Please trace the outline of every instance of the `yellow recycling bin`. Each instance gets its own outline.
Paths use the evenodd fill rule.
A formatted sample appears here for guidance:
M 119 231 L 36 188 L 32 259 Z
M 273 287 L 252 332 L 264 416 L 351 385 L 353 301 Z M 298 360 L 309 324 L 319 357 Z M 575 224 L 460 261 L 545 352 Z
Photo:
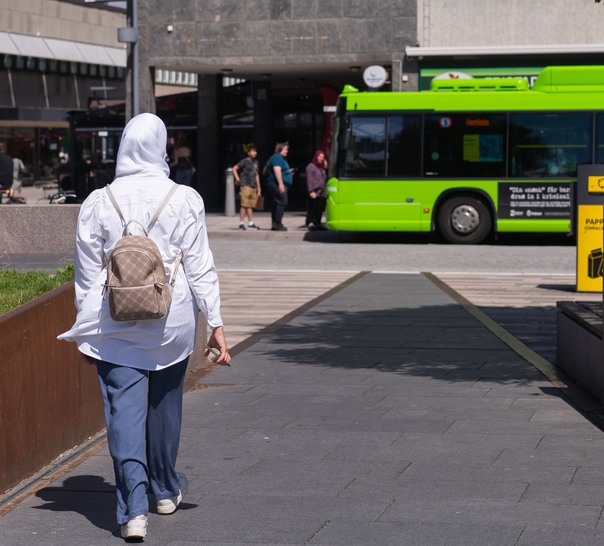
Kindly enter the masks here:
M 578 205 L 577 234 L 577 291 L 602 292 L 603 288 L 603 263 L 604 259 L 603 238 L 603 205 Z
M 576 288 L 579 292 L 603 292 L 604 253 L 604 165 L 580 165 L 578 169 L 576 217 L 575 225 L 577 241 Z

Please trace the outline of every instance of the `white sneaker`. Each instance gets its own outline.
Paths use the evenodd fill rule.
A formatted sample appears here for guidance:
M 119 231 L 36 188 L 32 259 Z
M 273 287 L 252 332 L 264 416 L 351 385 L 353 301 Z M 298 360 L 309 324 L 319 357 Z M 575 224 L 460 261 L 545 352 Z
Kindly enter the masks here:
M 157 503 L 157 513 L 163 515 L 168 515 L 174 513 L 181 502 L 183 497 L 182 492 L 183 491 L 179 491 L 178 497 L 172 497 L 165 499 L 159 500 Z
M 126 524 L 122 524 L 120 529 L 122 538 L 142 538 L 146 537 L 147 531 L 147 515 L 139 515 L 134 518 L 130 519 Z

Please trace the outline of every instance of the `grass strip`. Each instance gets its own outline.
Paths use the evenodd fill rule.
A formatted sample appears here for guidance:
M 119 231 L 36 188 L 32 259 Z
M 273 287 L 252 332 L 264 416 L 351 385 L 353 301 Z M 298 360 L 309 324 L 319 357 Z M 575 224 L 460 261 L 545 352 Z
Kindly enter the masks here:
M 51 273 L 40 271 L 17 271 L 0 268 L 0 314 L 5 313 L 22 305 L 74 279 L 74 266 L 70 264 L 62 268 L 58 268 L 55 273 Z

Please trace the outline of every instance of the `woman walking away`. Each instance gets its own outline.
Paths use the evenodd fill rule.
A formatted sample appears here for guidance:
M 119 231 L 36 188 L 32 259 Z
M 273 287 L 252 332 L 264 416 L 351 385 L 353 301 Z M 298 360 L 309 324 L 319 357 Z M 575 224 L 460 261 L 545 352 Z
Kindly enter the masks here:
M 179 185 L 166 203 L 166 198 L 175 185 L 169 178 L 169 166 L 165 161 L 167 133 L 164 123 L 155 115 L 146 113 L 135 117 L 126 125 L 118 152 L 115 179 L 109 187 L 122 213 L 121 217 L 105 188 L 93 191 L 82 205 L 77 223 L 75 261 L 76 276 L 75 283 L 77 319 L 71 330 L 60 335 L 59 339 L 76 342 L 87 361 L 97 367 L 104 404 L 108 443 L 114 467 L 117 498 L 117 520 L 121 527 L 121 536 L 126 539 L 142 539 L 147 535 L 148 491 L 156 498 L 158 514 L 166 515 L 175 512 L 186 493 L 187 483 L 185 475 L 175 470 L 180 438 L 184 378 L 189 356 L 193 350 L 199 309 L 203 312 L 211 333 L 205 351 L 206 356 L 213 350 L 218 364 L 229 365 L 231 359 L 224 334 L 220 310 L 219 282 L 208 242 L 203 201 L 196 191 Z M 176 272 L 171 304 L 164 318 L 122 322 L 113 319 L 102 289 L 107 273 L 104 265 L 124 231 L 122 216 L 132 229 L 139 229 L 133 221 L 148 228 L 148 233 L 159 249 L 167 272 Z M 169 289 L 167 279 L 165 283 L 158 282 L 161 291 Z M 157 210 L 162 210 L 153 224 L 153 217 Z M 182 255 L 182 266 L 178 268 L 178 260 Z

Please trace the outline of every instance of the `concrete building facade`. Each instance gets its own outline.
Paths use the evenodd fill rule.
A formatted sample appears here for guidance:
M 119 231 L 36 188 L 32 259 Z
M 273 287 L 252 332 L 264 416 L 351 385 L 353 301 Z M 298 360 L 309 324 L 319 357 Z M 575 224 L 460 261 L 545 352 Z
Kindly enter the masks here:
M 420 46 L 425 48 L 458 47 L 481 48 L 487 46 L 527 46 L 548 45 L 563 48 L 567 46 L 586 45 L 596 46 L 603 44 L 600 27 L 604 13 L 604 6 L 596 4 L 593 0 L 499 0 L 418 0 L 417 5 L 418 18 L 417 37 Z
M 389 75 L 383 89 L 410 91 L 426 88 L 433 76 L 446 71 L 463 71 L 478 77 L 521 75 L 531 81 L 545 65 L 558 64 L 601 64 L 604 43 L 599 36 L 604 6 L 591 0 L 419 0 L 248 0 L 131 0 L 119 3 L 85 3 L 81 0 L 0 0 L 0 18 L 4 23 L 0 38 L 0 139 L 14 141 L 11 131 L 35 124 L 34 130 L 45 131 L 44 127 L 66 129 L 66 111 L 88 108 L 92 88 L 105 89 L 101 98 L 132 101 L 130 71 L 137 65 L 138 109 L 171 116 L 171 142 L 183 133 L 192 145 L 198 169 L 197 187 L 211 209 L 223 207 L 225 169 L 243 155 L 243 145 L 253 141 L 259 148 L 261 162 L 269 156 L 276 141 L 291 141 L 290 162 L 302 172 L 316 149 L 328 146 L 331 114 L 336 96 L 345 83 L 364 88 L 363 71 L 372 64 L 384 67 Z M 171 98 L 158 107 L 157 98 L 167 92 L 162 86 L 168 74 L 177 74 L 190 92 L 180 101 Z M 127 46 L 117 40 L 117 29 L 135 24 L 136 43 Z M 299 174 L 292 197 L 301 206 L 304 200 L 304 178 Z M 124 5 L 137 10 L 127 17 Z
M 389 0 L 380 2 L 378 10 L 374 3 L 356 0 L 186 0 L 172 3 L 152 0 L 138 3 L 141 109 L 153 109 L 153 75 L 156 68 L 168 68 L 199 74 L 197 147 L 196 160 L 209 180 L 220 180 L 226 167 L 243 156 L 242 146 L 251 141 L 259 147 L 260 159 L 265 160 L 272 152 L 275 142 L 287 140 L 291 143 L 289 160 L 301 173 L 316 149 L 327 146 L 329 125 L 324 108 L 334 105 L 337 94 L 345 83 L 362 84 L 362 70 L 369 65 L 400 66 L 405 44 L 415 44 L 417 23 L 415 0 Z M 202 193 L 209 204 L 220 205 L 222 188 L 219 183 L 204 184 Z M 300 206 L 305 200 L 304 181 L 300 175 L 291 199 Z M 224 78 L 235 78 L 244 82 L 228 88 L 223 85 Z
M 148 78 L 142 84 L 142 108 L 152 109 L 153 69 L 168 67 L 199 73 L 197 158 L 211 182 L 205 191 L 208 202 L 220 204 L 222 170 L 234 159 L 240 143 L 252 140 L 260 146 L 261 157 L 269 155 L 274 141 L 294 139 L 290 155 L 295 166 L 301 166 L 326 140 L 319 129 L 310 132 L 300 125 L 308 116 L 291 120 L 297 96 L 299 113 L 304 111 L 306 101 L 316 98 L 308 112 L 322 129 L 329 129 L 329 103 L 346 82 L 365 89 L 361 73 L 371 64 L 385 67 L 389 76 L 385 88 L 404 91 L 424 90 L 435 75 L 449 70 L 463 70 L 475 76 L 524 76 L 531 81 L 545 65 L 556 64 L 596 64 L 601 62 L 600 18 L 604 17 L 604 8 L 591 0 L 453 0 L 386 0 L 376 3 L 363 0 L 189 0 L 172 3 L 152 0 L 138 3 L 138 17 L 141 72 Z M 233 91 L 222 86 L 225 77 L 245 79 L 248 128 L 237 135 L 225 120 L 234 113 L 224 109 Z
M 116 42 L 116 28 L 127 25 L 125 12 L 107 7 L 93 8 L 84 7 L 83 2 L 51 0 L 0 0 L 0 136 L 0 140 L 6 143 L 10 154 L 22 158 L 32 178 L 36 180 L 53 179 L 60 164 L 59 152 L 71 146 L 67 116 L 70 111 L 88 109 L 91 103 L 113 99 L 123 100 L 127 58 L 125 46 Z

